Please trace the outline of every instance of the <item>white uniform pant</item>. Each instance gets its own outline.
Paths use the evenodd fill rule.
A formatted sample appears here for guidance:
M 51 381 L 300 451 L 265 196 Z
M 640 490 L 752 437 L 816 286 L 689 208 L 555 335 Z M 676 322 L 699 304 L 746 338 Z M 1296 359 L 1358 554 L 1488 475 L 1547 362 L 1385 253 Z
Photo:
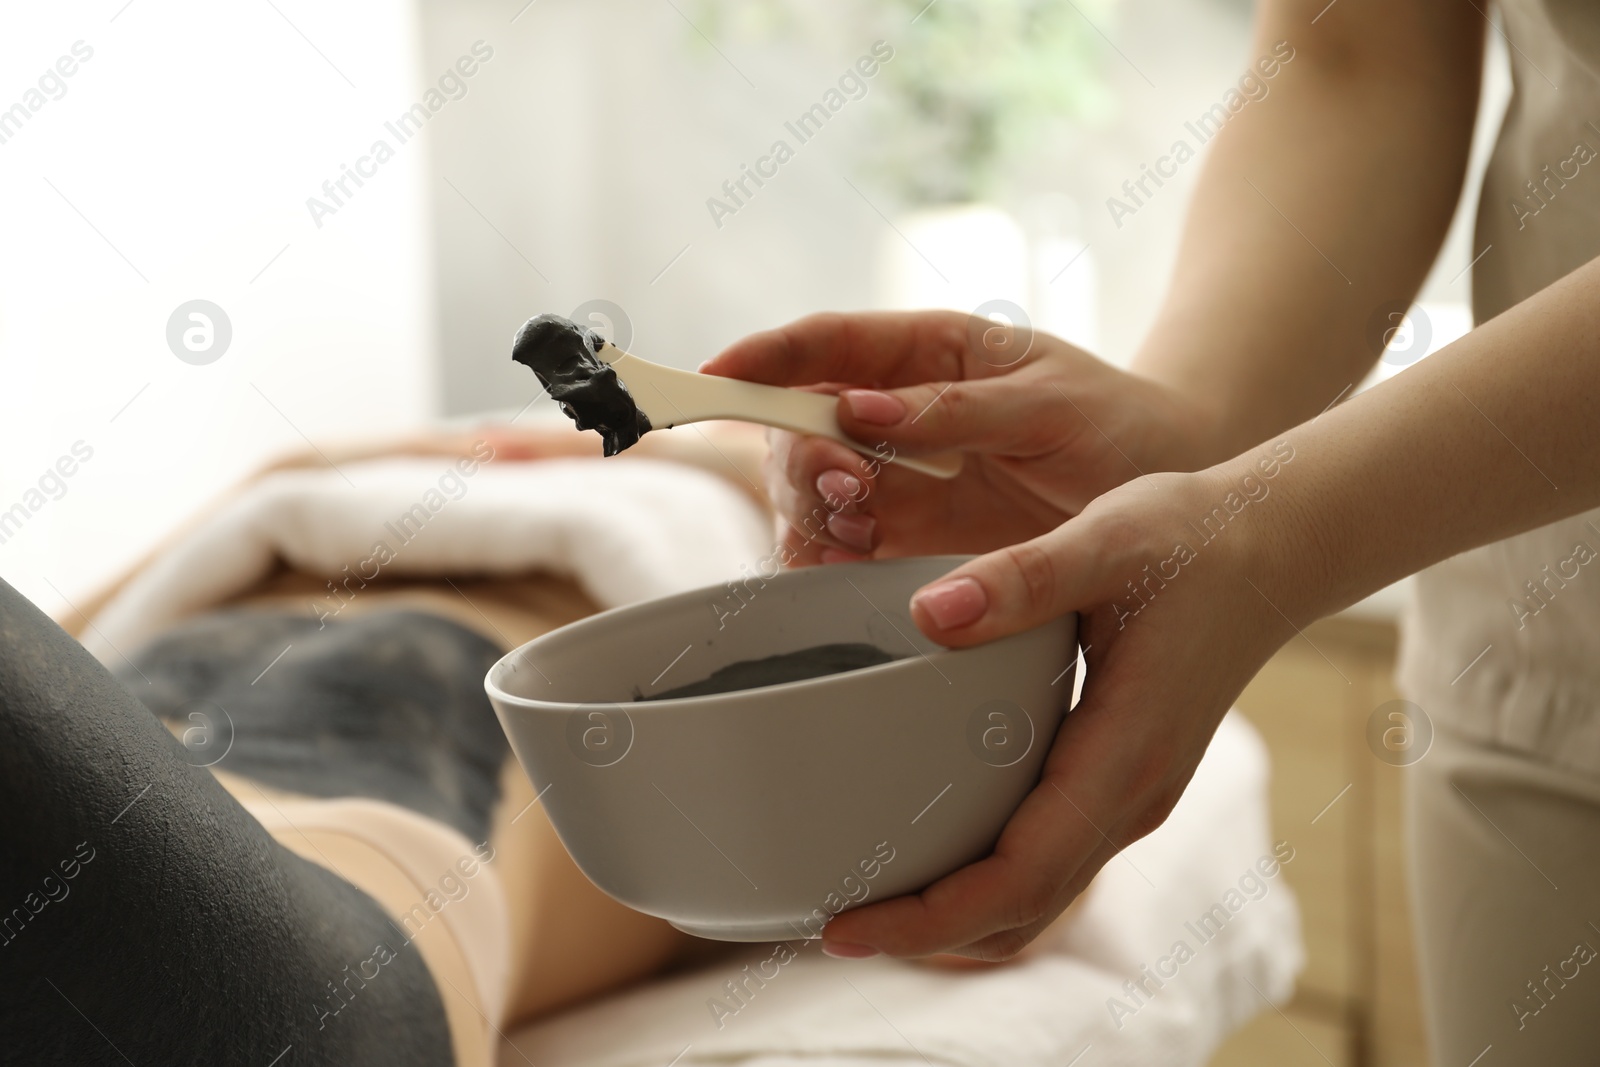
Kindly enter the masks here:
M 1440 1067 L 1589 1066 L 1600 1064 L 1600 775 L 1563 769 L 1462 736 L 1436 718 L 1433 748 L 1409 770 L 1405 808 L 1411 844 L 1411 885 L 1425 1007 L 1434 1059 Z

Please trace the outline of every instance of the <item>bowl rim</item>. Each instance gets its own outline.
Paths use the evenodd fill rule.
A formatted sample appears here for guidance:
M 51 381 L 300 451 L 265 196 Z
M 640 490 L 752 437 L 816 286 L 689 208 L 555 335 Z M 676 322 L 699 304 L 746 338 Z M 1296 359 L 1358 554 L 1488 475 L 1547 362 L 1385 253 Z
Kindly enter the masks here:
M 733 701 L 767 700 L 774 695 L 792 693 L 797 687 L 814 687 L 839 684 L 865 676 L 877 678 L 895 671 L 903 672 L 917 666 L 924 659 L 938 671 L 941 664 L 962 655 L 992 653 L 1048 628 L 1076 624 L 1075 612 L 1054 618 L 1024 631 L 962 649 L 939 645 L 934 651 L 902 656 L 888 662 L 764 686 L 682 697 L 621 701 L 553 701 L 511 694 L 497 681 L 511 661 L 532 646 L 575 627 L 600 624 L 600 620 L 653 605 L 662 604 L 720 589 L 721 585 L 706 585 L 648 600 L 618 606 L 572 622 L 534 638 L 504 653 L 485 674 L 484 687 L 490 699 L 522 710 L 567 712 L 587 708 L 617 708 L 629 713 L 676 709 L 690 703 L 712 707 Z M 976 557 L 972 555 L 930 555 L 818 565 L 832 571 L 917 561 L 951 562 L 950 571 Z M 778 577 L 799 572 L 783 570 Z

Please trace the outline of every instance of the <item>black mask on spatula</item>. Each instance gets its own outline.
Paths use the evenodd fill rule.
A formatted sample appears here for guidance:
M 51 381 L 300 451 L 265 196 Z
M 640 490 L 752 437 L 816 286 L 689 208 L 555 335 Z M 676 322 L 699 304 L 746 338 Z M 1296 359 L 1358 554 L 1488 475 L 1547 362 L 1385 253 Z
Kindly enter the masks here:
M 597 355 L 607 342 L 598 333 L 569 319 L 553 314 L 541 314 L 527 321 L 515 336 L 512 359 L 529 367 L 579 429 L 596 429 L 603 435 L 605 456 L 614 456 L 639 441 L 653 426 L 638 406 L 615 370 Z

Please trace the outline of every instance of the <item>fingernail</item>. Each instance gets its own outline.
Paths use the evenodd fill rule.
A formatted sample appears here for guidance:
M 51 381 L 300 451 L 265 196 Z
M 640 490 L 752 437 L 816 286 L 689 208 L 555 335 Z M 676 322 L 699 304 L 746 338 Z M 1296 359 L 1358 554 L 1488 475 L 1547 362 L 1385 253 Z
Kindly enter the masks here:
M 834 469 L 826 471 L 819 475 L 815 484 L 819 496 L 826 500 L 831 497 L 854 502 L 862 496 L 862 482 L 857 478 L 841 470 Z
M 829 517 L 826 524 L 829 533 L 847 546 L 863 552 L 870 552 L 872 548 L 872 535 L 875 528 L 875 521 L 872 517 L 857 514 L 837 513 Z
M 870 946 L 846 942 L 828 941 L 824 940 L 822 946 L 823 952 L 831 957 L 843 959 L 860 959 L 873 957 L 879 954 L 879 950 Z
M 982 586 L 975 579 L 963 577 L 933 585 L 917 593 L 911 600 L 913 609 L 920 608 L 930 616 L 939 629 L 948 630 L 967 626 L 981 618 L 988 607 L 987 596 Z
M 891 395 L 871 390 L 847 390 L 841 394 L 845 400 L 853 416 L 860 421 L 876 425 L 888 426 L 899 422 L 906 415 L 906 408 L 901 400 Z

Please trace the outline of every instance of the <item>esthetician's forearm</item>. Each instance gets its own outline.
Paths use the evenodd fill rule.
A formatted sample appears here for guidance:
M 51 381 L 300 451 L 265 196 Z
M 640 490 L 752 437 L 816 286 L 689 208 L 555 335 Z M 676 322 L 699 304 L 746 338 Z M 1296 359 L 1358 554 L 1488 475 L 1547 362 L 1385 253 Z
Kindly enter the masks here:
M 1252 535 L 1254 564 L 1278 605 L 1299 623 L 1339 609 L 1391 582 L 1446 557 L 1600 506 L 1600 357 L 1600 260 L 1595 260 L 1421 363 L 1285 435 L 1296 451 L 1263 502 L 1262 527 Z M 1242 475 L 1249 465 L 1238 459 L 1217 468 L 1226 477 Z
M 1484 22 L 1470 4 L 1441 4 L 1423 0 L 1268 0 L 1262 6 L 1251 56 L 1268 55 L 1279 40 L 1294 48 L 1293 58 L 1269 81 L 1269 95 L 1249 103 L 1217 135 L 1195 189 L 1169 296 L 1133 366 L 1212 409 L 1222 434 L 1209 464 L 1319 412 L 1347 385 L 1359 381 L 1377 358 L 1365 339 L 1372 311 L 1386 301 L 1408 302 L 1420 286 L 1448 227 L 1462 184 L 1477 104 Z

